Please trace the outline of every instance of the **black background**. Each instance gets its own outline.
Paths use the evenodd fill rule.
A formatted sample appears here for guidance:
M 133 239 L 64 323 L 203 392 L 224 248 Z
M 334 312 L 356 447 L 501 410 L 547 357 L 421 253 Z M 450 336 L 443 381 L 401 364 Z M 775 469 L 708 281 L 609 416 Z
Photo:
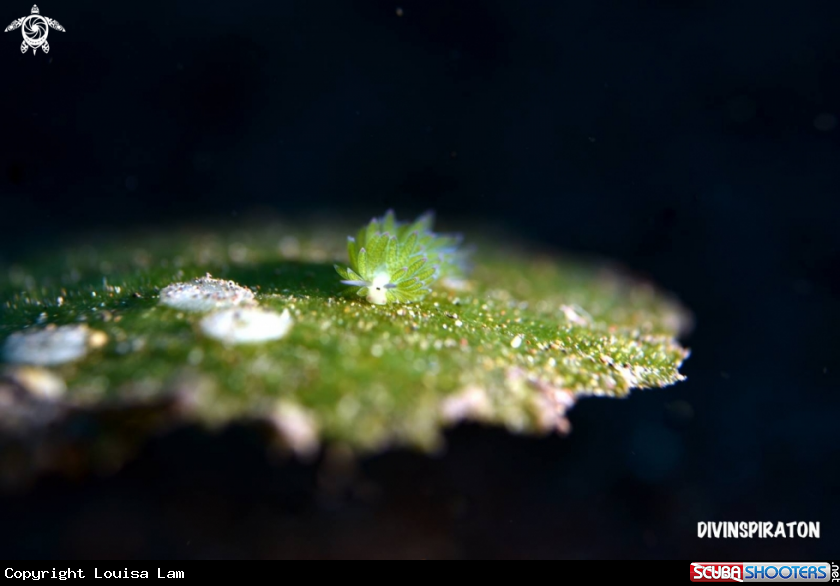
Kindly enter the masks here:
M 114 3 L 79 0 L 41 4 L 41 14 L 57 19 L 68 31 L 49 33 L 50 54 L 19 54 L 20 32 L 0 34 L 2 138 L 0 144 L 0 257 L 7 261 L 69 239 L 145 225 L 171 225 L 219 217 L 234 225 L 255 208 L 285 215 L 327 210 L 364 220 L 393 206 L 402 217 L 433 207 L 450 228 L 466 222 L 501 222 L 524 237 L 561 250 L 613 258 L 677 294 L 695 313 L 697 328 L 685 342 L 694 352 L 682 370 L 690 380 L 665 390 L 636 392 L 629 400 L 586 399 L 574 407 L 570 437 L 535 440 L 468 426 L 448 434 L 449 452 L 439 459 L 399 452 L 363 460 L 353 483 L 332 485 L 312 466 L 275 463 L 254 432 L 237 427 L 215 436 L 188 429 L 157 440 L 115 477 L 74 481 L 52 478 L 0 501 L 0 557 L 646 557 L 792 559 L 828 557 L 839 552 L 838 391 L 840 127 L 840 3 L 831 1 L 625 0 L 523 1 L 363 0 Z M 822 539 L 697 540 L 697 521 L 821 521 Z M 3 0 L 0 10 L 8 22 L 30 13 L 28 3 Z

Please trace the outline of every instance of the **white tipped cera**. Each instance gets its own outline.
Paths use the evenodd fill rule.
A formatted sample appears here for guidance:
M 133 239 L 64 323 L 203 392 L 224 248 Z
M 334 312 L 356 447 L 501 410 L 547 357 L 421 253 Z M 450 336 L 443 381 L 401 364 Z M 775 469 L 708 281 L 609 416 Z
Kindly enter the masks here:
M 286 336 L 294 323 L 289 311 L 285 309 L 282 313 L 253 307 L 227 309 L 212 313 L 201 320 L 200 327 L 204 334 L 227 344 L 250 344 L 267 342 L 277 340 Z

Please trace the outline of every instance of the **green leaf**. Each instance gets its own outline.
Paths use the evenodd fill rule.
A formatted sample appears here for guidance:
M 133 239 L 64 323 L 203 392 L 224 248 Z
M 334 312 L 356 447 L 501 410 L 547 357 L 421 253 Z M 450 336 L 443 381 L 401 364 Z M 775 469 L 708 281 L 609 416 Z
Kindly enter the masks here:
M 367 280 L 370 274 L 368 263 L 368 254 L 366 248 L 361 248 L 357 255 L 357 263 L 355 268 L 358 274 L 362 275 L 365 280 Z
M 383 233 L 387 233 L 393 236 L 397 235 L 397 225 L 395 215 L 393 210 L 388 210 L 385 214 L 383 218 L 382 225 L 381 229 Z
M 414 260 L 408 265 L 407 272 L 407 276 L 413 277 L 417 275 L 417 272 L 427 264 L 428 260 L 426 257 L 421 257 Z
M 430 211 L 420 216 L 414 223 L 406 227 L 406 233 L 415 232 L 430 232 L 434 222 L 434 213 Z
M 388 237 L 382 234 L 376 234 L 371 240 L 367 255 L 367 261 L 366 272 L 362 273 L 368 280 L 372 279 L 379 272 L 387 268 L 386 262 L 387 258 Z
M 431 280 L 438 269 L 438 265 L 432 265 L 425 263 L 423 267 L 418 270 L 414 273 L 414 277 L 421 281 L 425 282 Z
M 385 253 L 385 263 L 388 268 L 389 272 L 393 272 L 398 267 L 399 245 L 396 237 L 391 237 L 387 239 L 387 245 Z
M 355 267 L 358 266 L 358 250 L 359 248 L 356 242 L 352 237 L 348 237 L 347 248 L 348 255 L 351 267 Z
M 417 252 L 418 236 L 417 232 L 411 232 L 406 236 L 401 245 L 401 253 L 399 261 L 400 264 L 405 264 Z

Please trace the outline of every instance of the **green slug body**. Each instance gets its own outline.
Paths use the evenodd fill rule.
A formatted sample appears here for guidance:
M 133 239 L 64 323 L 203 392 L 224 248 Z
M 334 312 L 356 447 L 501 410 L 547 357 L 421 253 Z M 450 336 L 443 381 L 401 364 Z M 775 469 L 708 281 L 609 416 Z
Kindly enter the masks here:
M 351 287 L 350 292 L 362 297 L 373 304 L 408 303 L 422 300 L 430 291 L 430 286 L 441 277 L 461 277 L 464 269 L 464 253 L 458 247 L 462 238 L 456 235 L 443 235 L 432 232 L 433 214 L 427 212 L 412 223 L 398 222 L 390 209 L 382 218 L 374 218 L 353 237 L 348 237 L 349 267 L 335 265 L 336 270 L 342 278 L 342 283 Z

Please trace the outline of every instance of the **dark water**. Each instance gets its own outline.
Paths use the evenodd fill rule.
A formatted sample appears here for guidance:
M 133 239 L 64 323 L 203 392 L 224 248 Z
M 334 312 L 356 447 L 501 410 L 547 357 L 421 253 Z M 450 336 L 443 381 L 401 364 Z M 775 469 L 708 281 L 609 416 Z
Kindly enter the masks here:
M 257 207 L 288 215 L 322 210 L 368 215 L 393 207 L 403 214 L 433 208 L 451 227 L 470 220 L 502 223 L 526 237 L 567 251 L 599 254 L 618 260 L 675 293 L 697 314 L 686 382 L 666 390 L 639 392 L 628 401 L 586 400 L 574 407 L 571 437 L 536 441 L 472 427 L 451 433 L 449 454 L 436 460 L 398 452 L 363 461 L 352 484 L 323 479 L 313 467 L 271 464 L 254 434 L 240 428 L 215 437 L 187 431 L 156 440 L 134 464 L 112 478 L 76 482 L 48 479 L 0 504 L 0 556 L 217 557 L 642 557 L 798 559 L 827 557 L 838 552 L 840 473 L 838 466 L 840 231 L 840 3 L 824 1 L 506 1 L 138 2 L 128 5 L 81 1 L 40 6 L 68 30 L 50 32 L 50 54 L 19 54 L 20 32 L 0 34 L 3 122 L 0 144 L 0 256 L 8 260 L 71 234 L 218 217 L 236 218 Z M 697 521 L 821 521 L 821 539 L 697 540 Z M 28 4 L 3 3 L 6 21 L 28 14 Z

